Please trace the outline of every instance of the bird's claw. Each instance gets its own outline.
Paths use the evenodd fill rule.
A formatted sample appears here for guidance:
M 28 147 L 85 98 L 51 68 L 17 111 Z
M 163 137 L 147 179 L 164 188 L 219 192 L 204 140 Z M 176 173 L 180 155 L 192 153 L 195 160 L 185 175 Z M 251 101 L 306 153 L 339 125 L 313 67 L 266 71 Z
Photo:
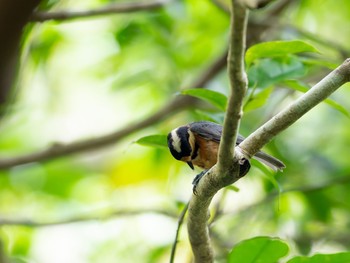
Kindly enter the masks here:
M 201 179 L 205 174 L 208 171 L 206 170 L 203 171 L 195 176 L 195 177 L 192 182 L 193 188 L 193 194 L 196 195 L 197 195 L 197 193 L 196 188 L 198 184 Z

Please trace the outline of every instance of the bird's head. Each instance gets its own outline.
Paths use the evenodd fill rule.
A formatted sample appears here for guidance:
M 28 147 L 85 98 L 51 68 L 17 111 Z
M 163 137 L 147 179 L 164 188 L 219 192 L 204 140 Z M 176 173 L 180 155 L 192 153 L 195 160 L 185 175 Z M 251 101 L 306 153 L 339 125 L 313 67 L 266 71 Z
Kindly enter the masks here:
M 194 137 L 188 126 L 180 126 L 169 133 L 167 137 L 169 150 L 175 159 L 186 162 L 191 168 L 192 169 L 194 169 L 193 165 L 191 161 L 191 157 L 193 153 L 194 145 Z

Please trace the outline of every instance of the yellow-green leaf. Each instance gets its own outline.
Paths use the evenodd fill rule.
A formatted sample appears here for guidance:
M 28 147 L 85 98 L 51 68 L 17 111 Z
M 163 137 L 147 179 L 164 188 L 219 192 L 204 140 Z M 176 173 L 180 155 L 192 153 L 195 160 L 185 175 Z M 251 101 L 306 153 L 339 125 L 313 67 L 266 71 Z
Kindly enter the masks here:
M 136 143 L 145 146 L 156 147 L 158 147 L 162 148 L 167 147 L 167 140 L 166 135 L 150 135 L 141 138 L 134 142 Z

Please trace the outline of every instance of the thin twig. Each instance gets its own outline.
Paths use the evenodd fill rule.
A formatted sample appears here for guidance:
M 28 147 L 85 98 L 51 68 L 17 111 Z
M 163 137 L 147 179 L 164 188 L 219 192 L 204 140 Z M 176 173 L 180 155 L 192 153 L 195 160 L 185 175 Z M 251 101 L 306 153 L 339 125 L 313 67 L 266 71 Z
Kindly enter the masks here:
M 57 20 L 61 21 L 66 20 L 81 18 L 92 17 L 104 15 L 108 15 L 120 13 L 125 13 L 141 11 L 157 9 L 162 7 L 173 0 L 155 0 L 151 2 L 144 2 L 122 3 L 113 3 L 97 9 L 80 11 L 63 11 L 39 12 L 41 11 L 34 12 L 30 18 L 30 21 L 37 22 L 42 22 L 50 20 Z
M 66 155 L 77 153 L 94 150 L 116 143 L 131 134 L 159 122 L 169 116 L 183 109 L 195 106 L 197 101 L 195 98 L 186 96 L 178 96 L 164 106 L 151 116 L 143 120 L 127 125 L 121 129 L 106 135 L 98 137 L 65 144 L 55 143 L 46 149 L 16 157 L 0 159 L 0 169 L 9 168 L 18 165 L 27 164 L 27 163 L 44 161 L 62 156 L 68 156 Z M 206 86 L 208 82 L 218 74 L 226 65 L 227 52 L 224 52 L 224 54 L 215 59 L 189 87 L 192 88 L 202 88 Z
M 7 263 L 9 262 L 7 258 L 4 245 L 1 239 L 0 241 L 0 263 Z
M 77 215 L 67 219 L 57 220 L 42 222 L 34 220 L 26 219 L 12 219 L 0 218 L 0 227 L 5 225 L 10 226 L 15 226 L 38 227 L 44 227 L 60 225 L 66 224 L 79 223 L 88 221 L 107 220 L 116 217 L 135 216 L 147 214 L 156 214 L 163 215 L 168 217 L 175 218 L 179 216 L 174 212 L 163 209 L 145 209 L 139 208 L 141 209 L 127 210 L 117 210 L 107 214 L 104 214 L 100 216 L 96 216 L 96 212 L 86 215 L 87 214 L 81 215 Z
M 217 221 L 220 217 L 227 216 L 241 216 L 248 213 L 253 210 L 262 205 L 265 205 L 274 200 L 275 198 L 291 192 L 299 192 L 305 194 L 321 191 L 325 190 L 336 185 L 350 184 L 350 175 L 346 175 L 321 184 L 315 185 L 309 185 L 297 187 L 286 189 L 281 192 L 274 191 L 267 195 L 262 199 L 255 203 L 245 206 L 238 210 L 232 211 L 228 211 L 224 214 L 220 214 L 216 219 Z
M 181 227 L 184 221 L 185 216 L 188 210 L 188 204 L 190 203 L 187 203 L 184 207 L 180 215 L 179 216 L 178 223 L 177 227 L 174 241 L 172 246 L 170 258 L 170 263 L 174 263 L 176 250 L 178 242 L 179 235 Z

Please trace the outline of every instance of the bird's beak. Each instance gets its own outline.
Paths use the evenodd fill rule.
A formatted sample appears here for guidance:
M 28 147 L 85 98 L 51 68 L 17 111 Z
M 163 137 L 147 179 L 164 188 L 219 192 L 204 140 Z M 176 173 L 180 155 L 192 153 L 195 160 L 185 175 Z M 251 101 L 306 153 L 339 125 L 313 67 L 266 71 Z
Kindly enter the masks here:
M 188 166 L 189 165 L 192 170 L 194 170 L 194 167 L 192 162 L 191 161 L 187 161 Z

